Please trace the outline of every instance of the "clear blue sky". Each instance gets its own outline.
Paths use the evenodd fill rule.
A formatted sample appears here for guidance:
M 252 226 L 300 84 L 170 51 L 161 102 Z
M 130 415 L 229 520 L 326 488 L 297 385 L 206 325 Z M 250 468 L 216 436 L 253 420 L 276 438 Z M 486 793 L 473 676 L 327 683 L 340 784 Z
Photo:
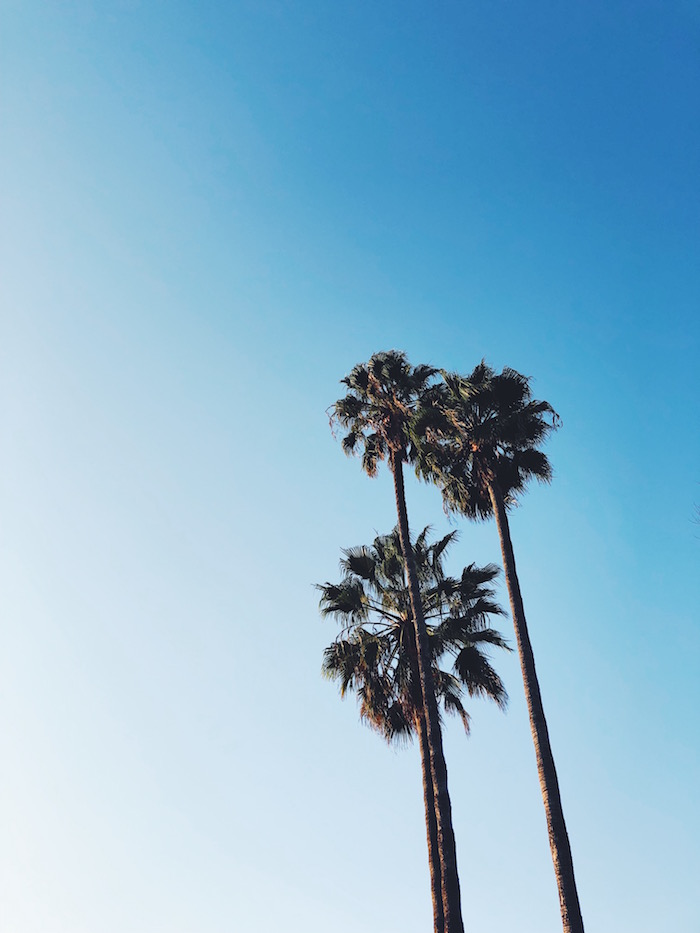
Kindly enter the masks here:
M 380 349 L 403 348 L 413 360 L 467 371 L 481 358 L 521 370 L 564 419 L 548 448 L 556 473 L 552 487 L 532 490 L 513 517 L 513 532 L 588 929 L 597 933 L 697 933 L 699 854 L 700 528 L 690 521 L 700 497 L 699 389 L 700 207 L 700 13 L 693 2 L 485 3 L 178 2 L 5 0 L 1 16 L 3 293 L 0 346 L 1 857 L 3 924 L 8 933 L 351 933 L 426 933 L 431 921 L 417 749 L 392 751 L 358 722 L 356 708 L 320 677 L 321 652 L 335 630 L 318 619 L 313 583 L 336 578 L 340 547 L 367 542 L 394 525 L 389 477 L 368 480 L 332 439 L 324 412 L 350 367 Z M 446 741 L 468 931 L 535 933 L 558 930 L 558 908 L 516 659 L 497 659 L 512 698 L 508 715 L 474 704 L 470 740 L 451 722 Z M 493 526 L 461 527 L 451 569 L 500 556 Z M 412 527 L 448 528 L 436 492 L 409 482 Z

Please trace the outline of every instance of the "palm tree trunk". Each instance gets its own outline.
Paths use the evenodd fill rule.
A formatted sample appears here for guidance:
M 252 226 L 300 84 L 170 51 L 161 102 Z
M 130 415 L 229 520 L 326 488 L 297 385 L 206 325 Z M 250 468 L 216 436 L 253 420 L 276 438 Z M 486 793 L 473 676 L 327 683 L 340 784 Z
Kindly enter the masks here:
M 563 813 L 558 780 L 535 667 L 534 656 L 528 632 L 503 494 L 495 479 L 489 486 L 489 492 L 499 534 L 506 579 L 523 679 L 532 735 L 535 749 L 539 780 L 546 814 L 549 839 L 559 896 L 564 933 L 585 933 L 576 886 L 571 850 Z
M 444 933 L 464 933 L 461 911 L 461 899 L 457 869 L 456 850 L 447 780 L 447 771 L 444 755 L 438 709 L 430 663 L 427 634 L 414 555 L 410 540 L 403 477 L 403 468 L 401 456 L 396 450 L 391 452 L 391 469 L 393 475 L 401 545 L 404 558 L 412 615 L 415 629 L 418 670 L 425 716 L 426 732 L 436 816 L 438 849 L 441 867 Z
M 430 756 L 425 715 L 422 705 L 422 698 L 415 696 L 415 708 L 414 725 L 419 737 L 422 779 L 430 875 L 434 922 L 434 933 L 444 933 L 444 917 L 442 889 L 442 877 L 439 853 L 434 793 L 430 764 Z M 415 626 L 411 617 L 405 630 L 406 647 L 410 660 L 414 688 L 420 681 L 418 671 Z
M 429 748 L 427 738 L 427 733 L 423 711 L 419 710 L 416 714 L 415 721 L 416 730 L 419 735 L 423 791 L 425 811 L 426 827 L 434 921 L 434 933 L 444 933 L 444 917 L 442 899 L 442 885 L 440 861 L 438 849 L 437 826 L 431 774 Z

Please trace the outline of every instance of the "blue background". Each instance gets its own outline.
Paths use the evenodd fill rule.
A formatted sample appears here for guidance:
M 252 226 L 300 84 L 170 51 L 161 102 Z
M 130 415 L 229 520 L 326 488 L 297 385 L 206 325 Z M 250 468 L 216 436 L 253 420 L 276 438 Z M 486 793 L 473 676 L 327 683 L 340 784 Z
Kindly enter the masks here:
M 332 438 L 324 411 L 342 392 L 337 380 L 377 349 L 403 348 L 412 360 L 468 372 L 480 358 L 532 375 L 534 392 L 561 412 L 563 427 L 547 446 L 556 473 L 552 487 L 532 490 L 512 517 L 513 534 L 588 929 L 608 933 L 696 930 L 700 835 L 698 724 L 700 527 L 691 522 L 700 496 L 698 393 L 700 12 L 692 2 L 489 3 L 87 2 L 7 1 L 2 8 L 3 303 L 1 328 L 0 582 L 3 640 L 2 878 L 7 928 L 15 933 L 189 933 L 193 931 L 425 931 L 431 920 L 417 749 L 391 750 L 357 722 L 356 706 L 319 677 L 321 653 L 335 629 L 318 619 L 313 583 L 337 579 L 339 550 L 389 530 L 395 521 L 389 475 L 369 481 Z M 512 696 L 508 714 L 474 703 L 471 739 L 450 722 L 446 738 L 467 929 L 530 933 L 559 928 L 558 907 L 517 662 L 513 655 L 495 659 Z M 452 567 L 500 559 L 495 527 L 459 525 Z M 411 526 L 448 529 L 436 491 L 408 482 Z

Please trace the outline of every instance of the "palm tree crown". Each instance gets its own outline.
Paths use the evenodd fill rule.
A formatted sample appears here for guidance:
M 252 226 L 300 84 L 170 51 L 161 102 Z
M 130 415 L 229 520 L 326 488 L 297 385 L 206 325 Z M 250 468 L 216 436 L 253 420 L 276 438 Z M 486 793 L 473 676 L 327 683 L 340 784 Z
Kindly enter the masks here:
M 374 354 L 367 363 L 357 364 L 341 382 L 348 387 L 348 394 L 333 405 L 331 419 L 347 430 L 341 446 L 349 456 L 361 448 L 363 469 L 371 476 L 376 475 L 378 464 L 391 453 L 397 455 L 400 463 L 404 461 L 412 449 L 410 425 L 420 396 L 438 370 L 426 365 L 411 366 L 403 352 L 392 350 Z
M 327 677 L 339 681 L 343 697 L 349 690 L 358 694 L 362 719 L 389 741 L 410 737 L 415 733 L 417 716 L 423 711 L 415 654 L 415 638 L 398 528 L 390 534 L 377 537 L 371 545 L 346 550 L 340 564 L 344 575 L 340 583 L 320 586 L 322 615 L 336 617 L 342 626 L 340 634 L 325 651 L 323 669 Z M 508 700 L 503 684 L 489 662 L 485 651 L 489 646 L 508 647 L 500 634 L 488 625 L 489 616 L 502 614 L 501 608 L 494 602 L 492 589 L 488 585 L 499 572 L 495 566 L 465 568 L 458 578 L 444 575 L 443 556 L 456 535 L 455 531 L 429 545 L 427 527 L 413 544 L 427 626 L 430 657 L 436 693 L 445 712 L 458 714 L 468 732 L 470 719 L 463 702 L 464 691 L 471 696 L 487 696 L 503 708 Z M 453 660 L 451 673 L 440 666 L 445 656 Z
M 483 361 L 467 376 L 443 372 L 444 385 L 433 391 L 427 404 L 422 405 L 415 430 L 422 438 L 418 460 L 418 471 L 424 478 L 436 480 L 441 488 L 446 507 L 472 518 L 484 519 L 493 513 L 489 487 L 495 480 L 507 503 L 512 503 L 533 478 L 541 482 L 550 482 L 552 472 L 548 457 L 536 448 L 560 423 L 560 418 L 549 403 L 532 399 L 530 379 L 507 367 L 499 375 Z

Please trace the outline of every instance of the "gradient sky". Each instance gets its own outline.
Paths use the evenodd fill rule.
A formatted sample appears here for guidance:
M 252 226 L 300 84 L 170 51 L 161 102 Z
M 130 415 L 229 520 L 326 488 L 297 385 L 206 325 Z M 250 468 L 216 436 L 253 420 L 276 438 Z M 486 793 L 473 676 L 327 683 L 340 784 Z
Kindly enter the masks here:
M 340 395 L 339 378 L 377 349 L 403 348 L 412 360 L 467 371 L 480 359 L 518 368 L 562 415 L 563 427 L 547 446 L 556 472 L 552 487 L 532 490 L 512 517 L 512 530 L 588 929 L 600 933 L 697 933 L 699 921 L 700 528 L 691 521 L 700 496 L 699 390 L 700 12 L 691 0 L 555 2 L 209 2 L 4 0 L 1 16 L 3 301 L 0 337 L 1 911 L 7 933 L 424 933 L 432 927 L 417 748 L 391 750 L 359 723 L 356 706 L 320 677 L 321 652 L 335 628 L 319 619 L 313 583 L 337 579 L 339 548 L 368 542 L 395 522 L 389 475 L 369 481 L 332 438 L 324 410 Z M 508 714 L 474 703 L 471 739 L 451 721 L 446 740 L 467 931 L 542 933 L 559 929 L 558 907 L 517 661 L 513 655 L 496 659 L 512 697 Z M 495 528 L 459 524 L 450 567 L 500 559 Z M 407 490 L 412 528 L 449 529 L 437 492 L 410 479 Z

